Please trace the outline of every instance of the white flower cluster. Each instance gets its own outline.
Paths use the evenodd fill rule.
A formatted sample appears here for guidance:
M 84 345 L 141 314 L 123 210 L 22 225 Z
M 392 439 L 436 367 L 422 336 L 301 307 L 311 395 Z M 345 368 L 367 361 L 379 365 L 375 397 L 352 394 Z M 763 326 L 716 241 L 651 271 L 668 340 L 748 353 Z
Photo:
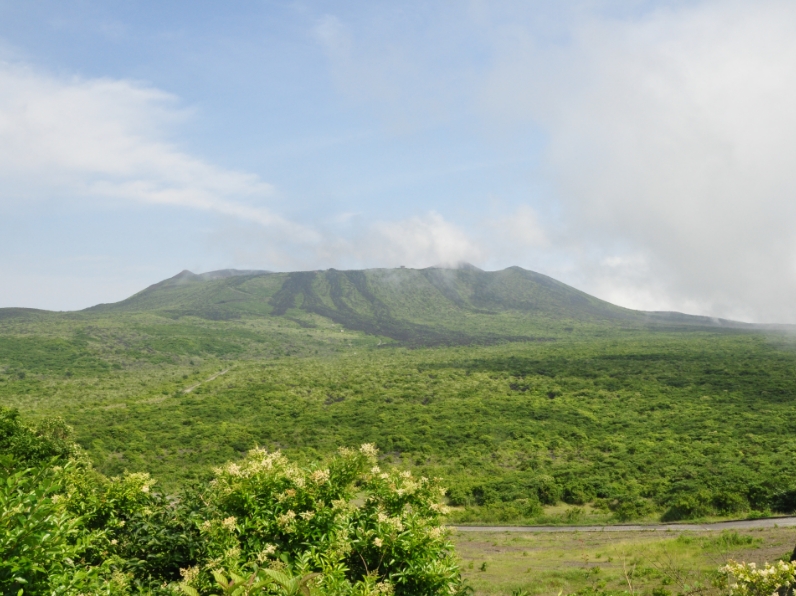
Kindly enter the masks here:
M 310 479 L 316 484 L 320 484 L 327 483 L 330 478 L 330 472 L 327 468 L 322 470 L 316 470 L 310 475 Z
M 236 528 L 236 519 L 233 515 L 224 519 L 221 523 L 222 527 L 228 531 L 233 532 Z
M 295 511 L 289 510 L 284 514 L 277 516 L 277 523 L 281 529 L 287 533 L 291 533 L 295 530 L 294 523 L 296 516 Z
M 283 492 L 276 495 L 276 500 L 281 503 L 287 500 L 295 497 L 297 493 L 295 489 L 288 489 Z
M 789 587 L 796 583 L 796 563 L 780 561 L 772 565 L 766 563 L 763 568 L 757 568 L 755 563 L 746 563 L 730 561 L 719 571 L 728 576 L 728 586 L 730 595 L 743 596 L 760 596 L 775 595 L 780 587 Z
M 432 503 L 429 507 L 431 510 L 442 515 L 447 515 L 450 511 L 449 507 L 443 504 L 437 503 Z
M 268 544 L 258 553 L 256 558 L 258 563 L 262 564 L 266 562 L 270 556 L 276 552 L 276 546 L 272 544 Z
M 304 488 L 306 483 L 304 474 L 301 469 L 296 466 L 292 465 L 284 468 L 284 473 L 285 477 L 289 479 L 297 488 Z
M 184 583 L 189 585 L 193 583 L 198 577 L 200 571 L 198 566 L 194 566 L 187 568 L 180 568 L 180 574 Z
M 133 473 L 124 476 L 123 481 L 132 484 L 133 486 L 138 485 L 140 486 L 140 491 L 144 493 L 149 493 L 156 481 L 150 477 L 149 473 L 141 472 Z M 118 478 L 114 478 L 114 480 L 118 480 Z
M 332 509 L 336 511 L 344 511 L 349 508 L 349 504 L 346 500 L 342 499 L 338 499 L 331 502 Z
M 365 443 L 360 446 L 360 452 L 366 456 L 373 458 L 377 457 L 378 453 L 378 450 L 373 443 Z
M 402 532 L 404 528 L 403 522 L 400 517 L 391 517 L 381 511 L 377 516 L 377 521 L 382 524 L 390 526 L 397 532 Z
M 246 458 L 241 463 L 231 462 L 222 467 L 214 469 L 215 474 L 220 478 L 228 477 L 233 478 L 248 478 L 265 471 L 271 471 L 286 467 L 289 461 L 278 451 L 271 453 L 264 449 L 260 448 L 256 448 L 249 451 Z

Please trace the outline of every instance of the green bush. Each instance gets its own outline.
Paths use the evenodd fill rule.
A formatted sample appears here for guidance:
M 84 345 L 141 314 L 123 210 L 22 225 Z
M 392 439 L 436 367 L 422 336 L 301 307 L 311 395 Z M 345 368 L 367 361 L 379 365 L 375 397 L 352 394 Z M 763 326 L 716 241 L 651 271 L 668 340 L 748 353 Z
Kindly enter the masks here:
M 46 595 L 97 594 L 124 594 L 126 582 L 120 574 L 114 574 L 113 557 L 105 557 L 93 564 L 86 559 L 104 535 L 104 530 L 92 531 L 85 523 L 85 519 L 70 509 L 69 493 L 74 491 L 74 480 L 85 474 L 89 467 L 79 450 L 70 440 L 70 428 L 57 418 L 44 420 L 35 429 L 23 424 L 16 410 L 0 408 L 0 446 L 3 454 L 0 458 L 0 591 L 4 594 Z
M 609 508 L 613 513 L 614 517 L 619 521 L 628 521 L 641 518 L 651 513 L 654 509 L 654 505 L 648 500 L 636 494 L 630 494 L 621 496 L 609 504 Z
M 68 514 L 60 500 L 62 490 L 61 473 L 46 468 L 21 470 L 11 473 L 0 473 L 0 591 L 4 594 L 15 594 L 22 588 L 26 594 L 45 594 L 49 576 L 64 571 L 64 567 L 75 555 L 77 551 L 70 538 L 74 538 L 78 531 L 78 520 Z
M 662 521 L 676 521 L 690 519 L 698 519 L 710 515 L 714 510 L 712 506 L 712 495 L 706 490 L 701 490 L 694 493 L 679 495 L 674 499 L 670 507 L 661 517 Z
M 318 572 L 311 583 L 324 594 L 361 594 L 381 591 L 404 595 L 450 594 L 460 588 L 460 577 L 451 546 L 439 521 L 446 508 L 440 502 L 444 491 L 435 480 L 413 477 L 409 471 L 382 471 L 375 463 L 376 449 L 371 445 L 364 445 L 357 451 L 342 448 L 339 454 L 320 465 L 299 467 L 281 454 L 254 449 L 242 463 L 232 463 L 216 471 L 216 477 L 205 496 L 213 515 L 200 524 L 207 548 L 205 563 L 189 573 L 190 586 L 201 593 L 210 592 L 217 579 L 213 571 L 252 578 L 257 576 L 259 566 L 267 566 L 292 573 L 299 577 Z
M 33 461 L 53 451 L 41 447 L 49 440 L 45 432 L 34 432 L 10 414 L 5 439 L 18 448 L 0 469 L 0 594 L 128 594 L 172 594 L 179 590 L 186 594 L 310 594 L 344 596 L 376 594 L 419 595 L 453 594 L 462 587 L 459 571 L 440 519 L 447 509 L 441 502 L 445 492 L 436 480 L 414 477 L 409 471 L 381 470 L 376 464 L 376 448 L 368 444 L 358 450 L 344 449 L 321 463 L 300 467 L 280 453 L 254 449 L 241 461 L 217 469 L 211 483 L 169 497 L 158 491 L 149 475 L 137 472 L 107 479 L 74 451 L 67 462 L 57 454 L 39 467 L 20 468 L 12 462 Z M 67 445 L 67 434 L 58 439 Z
M 132 584 L 138 587 L 153 586 L 180 580 L 180 568 L 190 567 L 201 556 L 203 549 L 199 526 L 202 518 L 198 512 L 203 506 L 196 491 L 186 491 L 175 497 L 170 498 L 154 489 L 155 481 L 143 473 L 125 474 L 119 477 L 107 478 L 92 469 L 80 469 L 70 476 L 67 505 L 71 513 L 80 518 L 85 532 L 93 533 L 93 539 L 83 556 L 93 565 L 101 565 L 113 556 L 115 568 L 130 576 Z
M 36 467 L 54 458 L 64 461 L 76 454 L 77 448 L 69 439 L 72 429 L 59 418 L 50 418 L 40 423 L 37 428 L 32 428 L 22 423 L 18 410 L 0 406 L 0 466 L 9 471 L 18 467 Z

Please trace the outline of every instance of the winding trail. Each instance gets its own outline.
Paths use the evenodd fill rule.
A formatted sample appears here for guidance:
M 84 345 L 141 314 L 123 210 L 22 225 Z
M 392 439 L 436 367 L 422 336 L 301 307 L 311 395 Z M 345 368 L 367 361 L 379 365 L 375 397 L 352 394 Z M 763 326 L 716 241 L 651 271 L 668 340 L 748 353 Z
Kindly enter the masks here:
M 618 525 L 566 526 L 467 526 L 453 525 L 448 527 L 459 532 L 518 532 L 535 533 L 540 532 L 549 533 L 572 532 L 621 532 L 644 531 L 712 531 L 782 527 L 796 527 L 796 516 L 730 521 L 699 524 L 652 524 L 646 525 L 638 524 Z
M 203 381 L 198 382 L 195 384 L 183 390 L 182 389 L 182 393 L 186 394 L 190 393 L 197 388 L 203 384 L 207 383 L 228 372 L 230 369 L 225 369 L 215 374 Z

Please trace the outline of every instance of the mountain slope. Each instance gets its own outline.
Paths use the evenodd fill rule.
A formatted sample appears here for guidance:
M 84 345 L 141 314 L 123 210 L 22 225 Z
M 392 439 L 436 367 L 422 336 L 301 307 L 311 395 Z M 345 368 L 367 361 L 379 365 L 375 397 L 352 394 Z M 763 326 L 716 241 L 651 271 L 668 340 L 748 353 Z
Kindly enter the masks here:
M 615 306 L 541 274 L 515 267 L 489 273 L 467 265 L 456 269 L 437 268 L 417 269 L 376 269 L 357 271 L 328 270 L 287 273 L 227 270 L 199 275 L 186 271 L 156 284 L 121 302 L 96 306 L 86 310 L 85 314 L 150 313 L 170 318 L 195 317 L 211 320 L 227 320 L 254 317 L 279 317 L 305 327 L 314 327 L 324 322 L 413 345 L 431 345 L 514 340 L 543 339 L 576 329 L 608 327 L 727 325 L 707 318 L 667 313 L 645 313 Z

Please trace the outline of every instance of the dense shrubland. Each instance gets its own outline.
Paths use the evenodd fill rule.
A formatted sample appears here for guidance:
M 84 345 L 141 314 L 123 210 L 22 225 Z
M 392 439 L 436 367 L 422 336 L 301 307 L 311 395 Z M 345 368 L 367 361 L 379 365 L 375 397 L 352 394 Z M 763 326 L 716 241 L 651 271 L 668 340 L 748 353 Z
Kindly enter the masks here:
M 0 594 L 20 595 L 84 594 L 281 595 L 447 595 L 471 591 L 461 581 L 456 559 L 439 521 L 446 508 L 441 502 L 444 492 L 437 480 L 414 476 L 411 472 L 378 465 L 373 445 L 341 450 L 334 456 L 306 466 L 298 466 L 280 453 L 254 449 L 242 459 L 217 468 L 208 486 L 187 488 L 166 496 L 147 473 L 129 473 L 109 479 L 92 468 L 84 453 L 69 441 L 69 428 L 55 419 L 32 428 L 22 424 L 16 411 L 0 408 Z M 760 566 L 732 561 L 696 581 L 686 573 L 684 595 L 769 596 L 796 583 L 796 565 L 783 560 Z M 709 549 L 754 545 L 759 539 L 730 532 L 702 540 Z M 609 596 L 613 593 L 594 575 L 594 587 L 582 592 L 584 596 Z M 682 568 L 659 568 L 664 586 L 680 577 Z M 636 569 L 624 572 L 633 595 Z M 662 595 L 671 593 L 663 586 L 651 594 Z
M 438 593 L 458 584 L 450 548 L 438 530 L 441 498 L 435 478 L 444 477 L 451 521 L 574 523 L 588 521 L 738 517 L 796 511 L 796 374 L 796 353 L 792 337 L 749 329 L 712 327 L 711 321 L 631 312 L 604 304 L 545 278 L 517 270 L 493 274 L 401 271 L 405 284 L 388 272 L 237 278 L 205 284 L 162 283 L 124 302 L 73 314 L 0 309 L 0 405 L 20 408 L 32 426 L 25 426 L 11 409 L 0 414 L 0 578 L 3 593 L 118 593 L 179 590 L 186 594 L 319 591 L 323 593 Z M 371 450 L 336 452 L 339 445 L 374 445 L 382 454 L 374 463 Z M 75 427 L 74 444 L 64 422 Z
M 60 414 L 75 428 L 75 438 L 103 474 L 117 477 L 126 470 L 152 473 L 166 492 L 211 478 L 211 470 L 259 445 L 305 463 L 323 458 L 341 445 L 376 444 L 386 461 L 445 479 L 452 520 L 464 522 L 570 522 L 645 519 L 669 520 L 764 515 L 796 511 L 796 421 L 791 414 L 796 394 L 796 350 L 788 336 L 733 330 L 578 329 L 550 341 L 417 349 L 377 346 L 378 339 L 335 327 L 304 327 L 287 319 L 172 320 L 142 315 L 138 318 L 0 322 L 0 404 L 16 406 L 33 420 Z M 228 371 L 211 382 L 202 382 L 221 371 Z
M 30 428 L 21 423 L 15 410 L 0 409 L 0 591 L 4 594 L 121 594 L 144 593 L 223 594 L 414 595 L 452 594 L 463 589 L 452 549 L 440 524 L 444 491 L 436 480 L 413 476 L 411 472 L 378 467 L 375 448 L 367 443 L 357 450 L 345 449 L 314 464 L 299 466 L 278 452 L 254 449 L 242 460 L 217 469 L 211 482 L 166 496 L 146 473 L 129 473 L 109 478 L 94 470 L 81 450 L 69 442 L 67 426 L 57 421 Z

